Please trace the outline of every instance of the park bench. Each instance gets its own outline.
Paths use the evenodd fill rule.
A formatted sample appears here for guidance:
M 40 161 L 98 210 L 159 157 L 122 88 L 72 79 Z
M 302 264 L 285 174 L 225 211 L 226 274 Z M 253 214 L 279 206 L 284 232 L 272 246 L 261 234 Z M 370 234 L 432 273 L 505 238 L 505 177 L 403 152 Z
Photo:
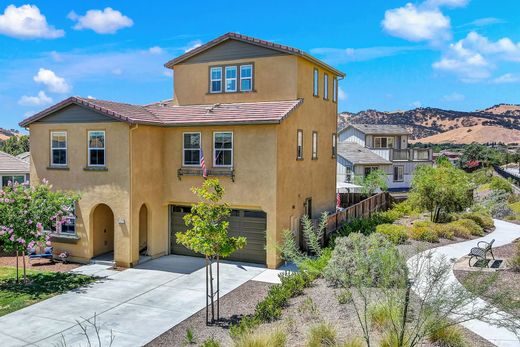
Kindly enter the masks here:
M 33 248 L 29 249 L 28 258 L 29 256 L 29 262 L 34 259 L 49 259 L 52 263 L 53 261 L 53 247 L 45 247 L 43 251 L 43 253 L 37 253 L 36 248 Z
M 492 247 L 496 239 L 492 239 L 491 242 L 481 241 L 477 243 L 477 247 L 473 247 L 470 251 L 469 256 L 470 256 L 468 264 L 471 268 L 471 259 L 476 258 L 478 263 L 478 259 L 484 260 L 484 263 L 487 259 L 487 255 L 489 252 L 494 260 L 494 256 L 493 252 Z

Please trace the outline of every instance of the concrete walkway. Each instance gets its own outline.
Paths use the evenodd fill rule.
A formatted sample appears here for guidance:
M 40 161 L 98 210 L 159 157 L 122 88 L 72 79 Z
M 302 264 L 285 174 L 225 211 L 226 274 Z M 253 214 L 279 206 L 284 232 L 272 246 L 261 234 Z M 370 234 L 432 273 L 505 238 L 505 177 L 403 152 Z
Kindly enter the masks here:
M 1 347 L 14 346 L 87 346 L 87 340 L 78 323 L 90 319 L 96 315 L 102 346 L 108 346 L 112 335 L 115 339 L 112 346 L 141 346 L 155 338 L 203 308 L 205 304 L 205 275 L 204 260 L 199 258 L 170 255 L 149 261 L 135 268 L 122 271 L 115 271 L 101 265 L 86 265 L 72 271 L 105 278 L 87 287 L 54 297 L 12 313 L 0 318 L 0 343 Z M 221 265 L 221 295 L 228 293 L 249 280 L 256 280 L 277 283 L 279 270 L 271 270 L 251 264 L 224 261 Z M 97 337 L 92 326 L 89 326 L 87 332 L 93 344 L 97 346 Z
M 484 237 L 464 242 L 452 244 L 434 249 L 426 252 L 432 252 L 432 256 L 440 258 L 445 256 L 445 259 L 458 259 L 468 254 L 471 247 L 475 247 L 478 241 L 490 241 L 495 238 L 494 248 L 496 247 L 507 244 L 520 237 L 520 225 L 510 223 L 498 220 L 495 220 L 496 230 Z M 476 320 L 472 320 L 461 324 L 462 325 L 487 340 L 500 347 L 507 347 L 520 346 L 520 341 L 515 334 L 504 328 L 499 328 L 482 321 Z M 448 282 L 461 285 L 457 280 L 451 270 Z M 474 305 L 485 305 L 484 301 L 479 299 Z M 412 265 L 417 256 L 411 258 L 408 262 Z

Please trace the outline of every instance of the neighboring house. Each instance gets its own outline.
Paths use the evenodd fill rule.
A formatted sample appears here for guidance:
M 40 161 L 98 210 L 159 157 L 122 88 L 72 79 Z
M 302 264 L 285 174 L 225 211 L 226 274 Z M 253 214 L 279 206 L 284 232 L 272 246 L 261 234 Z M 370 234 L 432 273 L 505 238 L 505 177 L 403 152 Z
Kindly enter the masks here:
M 428 148 L 408 148 L 408 142 L 410 134 L 403 126 L 393 125 L 353 124 L 348 126 L 339 132 L 337 178 L 338 182 L 353 182 L 356 176 L 366 176 L 370 171 L 378 169 L 384 170 L 388 177 L 388 187 L 392 190 L 409 189 L 414 171 L 418 165 L 432 165 L 432 150 Z
M 21 122 L 21 126 L 29 128 L 31 145 L 31 174 L 35 183 L 46 177 L 56 188 L 80 191 L 82 197 L 76 207 L 76 219 L 63 230 L 54 230 L 53 243 L 56 251 L 68 250 L 77 261 L 87 261 L 96 256 L 113 251 L 115 261 L 122 266 L 135 266 L 140 260 L 140 255 L 191 254 L 188 250 L 176 243 L 175 233 L 187 229 L 182 218 L 198 200 L 189 188 L 203 184 L 201 160 L 204 155 L 208 177 L 219 177 L 225 189 L 225 200 L 233 209 L 230 219 L 230 234 L 247 236 L 247 247 L 233 255 L 233 259 L 263 263 L 272 268 L 281 263 L 277 245 L 281 242 L 284 229 L 292 230 L 298 237 L 299 221 L 304 213 L 316 219 L 323 211 L 335 211 L 336 142 L 338 79 L 344 77 L 343 73 L 298 49 L 229 32 L 168 62 L 165 66 L 175 71 L 174 99 L 144 106 L 76 97 L 71 97 Z
M 17 155 L 16 157 L 25 161 L 30 162 L 30 152 L 24 152 L 22 153 Z
M 446 150 L 441 150 L 441 151 L 437 153 L 433 153 L 433 159 L 434 163 L 439 157 L 445 157 L 449 160 L 452 165 L 458 165 L 459 162 L 462 156 L 462 153 L 458 152 L 454 152 Z
M 16 182 L 21 183 L 29 181 L 29 177 L 30 167 L 29 162 L 25 161 L 21 159 L 6 153 L 0 151 L 0 177 L 1 187 L 6 186 L 10 182 Z

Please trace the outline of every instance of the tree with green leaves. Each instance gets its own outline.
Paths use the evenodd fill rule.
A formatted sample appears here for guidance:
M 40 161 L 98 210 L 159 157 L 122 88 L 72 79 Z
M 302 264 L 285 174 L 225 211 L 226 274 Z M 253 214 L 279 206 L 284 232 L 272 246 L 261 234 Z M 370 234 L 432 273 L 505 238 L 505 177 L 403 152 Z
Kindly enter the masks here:
M 363 177 L 361 176 L 356 176 L 354 180 L 355 184 L 362 186 L 361 191 L 362 195 L 370 196 L 374 194 L 379 188 L 382 192 L 388 190 L 387 178 L 387 174 L 381 169 L 376 169 L 378 170 L 373 170 L 367 175 Z
M 463 171 L 450 165 L 445 163 L 436 167 L 428 166 L 419 166 L 415 171 L 411 186 L 411 191 L 408 197 L 413 205 L 428 210 L 431 216 L 431 221 L 438 222 L 444 213 L 448 213 L 461 211 L 472 204 L 472 193 L 473 185 L 471 177 Z
M 13 136 L 1 143 L 0 150 L 11 155 L 15 156 L 30 150 L 29 145 L 29 135 L 23 135 L 21 136 Z
M 215 322 L 215 307 L 216 309 L 216 320 L 219 321 L 219 263 L 221 258 L 228 257 L 237 250 L 246 246 L 246 237 L 229 237 L 228 232 L 229 223 L 228 219 L 231 211 L 227 203 L 221 203 L 224 193 L 224 189 L 220 184 L 218 179 L 209 179 L 204 181 L 202 187 L 193 187 L 192 192 L 198 196 L 202 201 L 192 205 L 191 212 L 184 216 L 185 225 L 190 229 L 184 232 L 180 232 L 176 233 L 177 243 L 181 244 L 195 252 L 204 255 L 206 262 L 206 320 L 207 324 Z M 213 264 L 216 263 L 216 292 L 214 289 Z M 209 307 L 211 307 L 211 322 L 209 319 Z

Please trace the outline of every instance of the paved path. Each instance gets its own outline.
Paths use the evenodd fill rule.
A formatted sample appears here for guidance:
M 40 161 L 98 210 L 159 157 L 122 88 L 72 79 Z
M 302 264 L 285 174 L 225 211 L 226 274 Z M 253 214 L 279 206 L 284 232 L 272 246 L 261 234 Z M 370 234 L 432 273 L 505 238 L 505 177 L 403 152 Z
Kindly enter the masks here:
M 203 308 L 205 303 L 205 272 L 203 259 L 197 258 L 171 255 L 152 260 L 135 268 L 122 271 L 115 271 L 101 265 L 87 265 L 73 270 L 79 273 L 103 277 L 104 279 L 87 287 L 51 298 L 0 318 L 0 343 L 1 347 L 14 346 L 87 346 L 87 340 L 77 323 L 96 315 L 103 346 L 108 346 L 112 333 L 115 338 L 113 346 L 141 346 L 163 333 Z M 221 295 L 228 293 L 249 280 L 256 280 L 274 283 L 278 281 L 278 270 L 269 270 L 263 267 L 244 263 L 226 262 L 221 264 Z M 97 339 L 91 326 L 88 331 L 89 339 Z
M 433 256 L 438 257 L 444 256 L 447 259 L 460 258 L 468 254 L 470 248 L 475 246 L 478 241 L 490 241 L 495 238 L 494 248 L 496 247 L 510 243 L 520 236 L 520 225 L 510 223 L 498 220 L 495 220 L 496 230 L 484 237 L 464 242 L 452 244 L 431 250 Z M 516 347 L 520 346 L 520 341 L 513 333 L 503 328 L 498 328 L 482 321 L 472 320 L 461 324 L 462 325 L 492 343 L 500 347 Z M 449 282 L 460 284 L 457 280 L 452 272 L 450 272 Z M 483 300 L 477 300 L 476 305 L 484 305 Z M 409 261 L 409 263 L 413 261 L 415 257 L 412 257 Z

